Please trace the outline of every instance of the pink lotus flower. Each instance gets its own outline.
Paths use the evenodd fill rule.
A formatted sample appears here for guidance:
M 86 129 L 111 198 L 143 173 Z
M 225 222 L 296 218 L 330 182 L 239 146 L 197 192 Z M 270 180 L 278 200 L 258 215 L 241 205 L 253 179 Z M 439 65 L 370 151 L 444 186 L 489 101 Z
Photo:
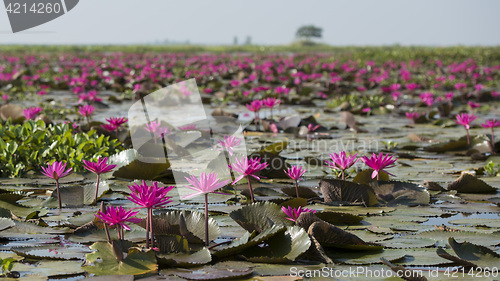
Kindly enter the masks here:
M 111 124 L 103 124 L 102 123 L 101 128 L 105 129 L 105 130 L 110 132 L 114 132 L 117 128 L 115 125 Z
M 117 225 L 118 238 L 121 240 L 124 239 L 124 235 L 123 230 L 130 230 L 130 227 L 125 223 L 137 223 L 141 222 L 141 219 L 132 217 L 139 212 L 134 212 L 130 210 L 126 211 L 123 207 L 120 206 L 116 208 L 112 206 L 108 206 L 105 213 L 100 211 L 94 216 L 99 218 L 102 222 L 110 226 Z
M 109 124 L 113 125 L 117 128 L 121 127 L 121 125 L 122 125 L 128 121 L 128 119 L 124 117 L 110 117 L 105 119 Z
M 161 123 L 157 121 L 152 121 L 148 123 L 147 123 L 144 128 L 147 131 L 154 134 L 157 133 L 160 127 Z
M 44 108 L 36 107 L 31 107 L 27 109 L 24 109 L 23 111 L 23 115 L 24 115 L 26 119 L 30 120 L 35 118 L 43 109 Z
M 9 99 L 9 96 L 7 94 L 3 94 L 2 97 L 2 98 L 6 103 Z
M 316 130 L 322 126 L 318 125 L 309 124 L 307 127 L 308 131 L 308 133 L 316 131 Z
M 470 101 L 468 101 L 468 106 L 472 108 L 473 109 L 481 107 L 481 104 Z
M 484 128 L 491 128 L 491 149 L 493 153 L 495 150 L 494 132 L 494 127 L 499 127 L 500 125 L 500 121 L 496 121 L 496 119 L 492 119 L 488 120 L 480 125 Z
M 368 113 L 372 110 L 371 109 L 370 107 L 365 107 L 367 108 L 363 108 L 362 111 L 364 113 Z
M 278 132 L 278 129 L 276 124 L 274 123 L 273 122 L 270 126 L 270 130 L 275 134 L 279 133 Z
M 452 92 L 448 92 L 450 93 L 446 93 L 444 96 L 446 101 L 452 101 L 453 99 L 454 93 Z
M 185 131 L 191 130 L 195 130 L 196 128 L 196 124 L 188 124 L 190 125 L 180 126 L 177 128 L 180 130 L 187 130 Z
M 466 88 L 467 86 L 467 84 L 465 83 L 456 83 L 454 86 L 456 90 L 460 90 Z
M 492 97 L 496 97 L 494 98 L 500 97 L 500 92 L 492 91 L 491 93 Z
M 288 208 L 287 208 L 284 206 L 281 207 L 282 211 L 289 217 L 285 219 L 295 222 L 296 222 L 301 213 L 308 212 L 316 213 L 316 210 L 307 209 L 307 208 L 298 207 L 298 209 L 288 206 Z
M 470 124 L 478 117 L 473 114 L 463 113 L 459 113 L 461 114 L 457 114 L 456 119 L 456 123 L 460 125 L 463 125 L 466 130 L 467 136 L 467 142 L 469 146 L 470 144 L 470 136 L 469 134 Z
M 303 175 L 306 171 L 307 170 L 302 168 L 304 167 L 298 166 L 292 166 L 292 167 L 285 170 L 284 171 L 289 177 L 295 181 L 296 194 L 297 198 L 299 198 L 298 181 Z
M 417 112 L 406 112 L 405 114 L 407 119 L 409 119 L 413 121 L 415 120 L 413 119 L 416 119 L 420 117 L 420 114 Z
M 397 159 L 393 159 L 389 154 L 383 155 L 383 153 L 381 153 L 377 156 L 374 152 L 373 154 L 369 159 L 367 156 L 363 156 L 361 159 L 364 163 L 372 169 L 374 170 L 372 173 L 371 177 L 372 179 L 376 177 L 378 181 L 379 179 L 379 175 L 381 171 L 382 171 L 390 175 L 395 176 L 384 170 L 386 169 L 394 167 Z
M 248 181 L 249 189 L 251 197 L 251 202 L 255 202 L 253 192 L 251 185 L 250 176 L 260 181 L 260 177 L 256 175 L 256 173 L 268 167 L 268 163 L 260 163 L 261 159 L 257 157 L 249 159 L 246 157 L 242 157 L 241 160 L 235 157 L 235 162 L 229 167 L 233 170 L 241 174 L 241 175 L 236 178 L 232 183 L 233 185 L 245 177 L 247 177 Z
M 81 106 L 78 108 L 78 112 L 81 116 L 88 117 L 92 115 L 95 109 L 95 107 L 91 105 L 83 105 L 85 106 Z
M 391 95 L 394 101 L 396 102 L 402 94 L 402 93 L 398 91 L 395 91 L 391 93 Z
M 330 156 L 333 162 L 327 160 L 324 162 L 328 164 L 327 166 L 333 169 L 336 169 L 344 171 L 351 167 L 359 161 L 359 159 L 356 160 L 357 156 L 357 153 L 352 155 L 346 155 L 346 151 L 342 151 L 338 154 L 336 153 L 330 154 Z
M 257 114 L 259 112 L 263 105 L 263 101 L 259 100 L 255 100 L 250 103 L 251 104 L 246 104 L 247 109 L 251 111 L 256 113 Z
M 54 163 L 50 164 L 46 167 L 41 166 L 42 170 L 42 174 L 43 174 L 48 177 L 53 179 L 56 181 L 56 185 L 59 209 L 63 208 L 62 207 L 59 185 L 59 179 L 67 176 L 71 174 L 72 168 L 70 168 L 66 170 L 66 163 L 60 162 L 55 161 Z
M 101 158 L 100 156 L 97 161 L 98 162 L 92 162 L 84 160 L 83 159 L 84 167 L 84 168 L 96 174 L 97 175 L 96 186 L 95 195 L 95 199 L 94 204 L 97 204 L 98 196 L 98 191 L 100 179 L 100 174 L 109 172 L 110 171 L 116 167 L 118 165 L 108 165 L 107 162 L 107 157 Z
M 409 83 L 405 85 L 406 89 L 410 90 L 411 91 L 412 91 L 420 87 L 418 84 L 414 83 Z
M 272 108 L 277 105 L 279 105 L 281 101 L 280 100 L 273 97 L 269 97 L 267 98 L 262 100 L 264 106 L 269 107 L 267 108 Z
M 199 179 L 193 175 L 185 178 L 191 185 L 186 186 L 191 189 L 197 191 L 194 193 L 183 197 L 183 199 L 187 199 L 201 194 L 205 194 L 205 245 L 208 246 L 209 244 L 208 214 L 208 193 L 214 193 L 223 194 L 214 191 L 228 184 L 231 180 L 221 181 L 217 178 L 219 174 L 215 173 L 202 173 Z
M 217 149 L 217 150 L 221 151 L 225 149 L 227 150 L 230 156 L 232 156 L 234 151 L 233 148 L 237 146 L 241 143 L 242 139 L 231 135 L 232 136 L 224 136 L 224 140 L 218 140 L 218 143 L 221 147 Z
M 172 202 L 172 197 L 168 197 L 167 193 L 172 190 L 175 186 L 158 187 L 158 182 L 153 182 L 153 186 L 148 186 L 143 179 L 143 183 L 140 185 L 135 182 L 133 186 L 128 186 L 131 191 L 130 196 L 126 198 L 142 207 L 138 208 L 147 208 L 146 231 L 146 247 L 149 248 L 149 232 L 151 232 L 151 247 L 154 247 L 153 219 L 152 218 L 153 214 L 152 210 L 158 208 L 162 207 Z

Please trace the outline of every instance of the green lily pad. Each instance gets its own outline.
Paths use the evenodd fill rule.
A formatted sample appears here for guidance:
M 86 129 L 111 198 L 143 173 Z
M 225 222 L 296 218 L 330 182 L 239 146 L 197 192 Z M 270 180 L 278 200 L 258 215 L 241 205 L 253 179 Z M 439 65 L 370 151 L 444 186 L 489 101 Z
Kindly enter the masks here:
M 360 223 L 363 219 L 361 216 L 354 215 L 346 213 L 340 212 L 333 212 L 326 211 L 322 212 L 316 212 L 315 215 L 319 218 L 329 223 L 336 225 L 355 225 Z
M 1 231 L 8 228 L 15 226 L 15 224 L 12 220 L 12 219 L 2 217 L 1 219 L 0 217 L 0 231 Z
M 253 270 L 249 268 L 227 269 L 217 268 L 209 266 L 207 267 L 199 268 L 191 270 L 184 270 L 184 272 L 178 272 L 174 274 L 185 279 L 192 280 L 202 280 L 206 281 L 211 280 L 236 280 L 249 275 L 252 274 Z
M 288 144 L 288 141 L 278 141 L 280 142 L 276 142 L 267 146 L 262 149 L 261 148 L 261 152 L 265 152 L 275 154 L 277 155 L 278 154 L 287 148 Z
M 449 264 L 450 261 L 441 257 L 436 254 L 436 248 L 409 248 L 405 250 L 407 255 L 402 259 L 396 261 L 393 263 L 399 265 L 414 266 L 435 266 Z
M 234 219 L 239 225 L 249 232 L 255 231 L 260 233 L 270 228 L 275 224 L 282 225 L 291 225 L 291 221 L 285 219 L 285 216 L 280 207 L 276 204 L 268 202 L 261 202 L 257 203 L 254 203 L 243 207 L 230 213 L 230 217 Z
M 392 212 L 397 209 L 393 207 L 371 207 L 349 206 L 330 206 L 322 204 L 316 204 L 314 205 L 308 205 L 309 210 L 310 209 L 322 211 L 339 212 L 346 213 L 354 215 L 361 216 L 377 215 L 384 214 Z
M 486 233 L 466 231 L 453 231 L 455 232 L 436 230 L 430 231 L 425 231 L 418 233 L 418 237 L 432 239 L 438 242 L 444 246 L 451 236 L 457 241 L 469 242 L 475 244 L 483 246 L 492 246 L 500 244 L 500 233 Z
M 379 244 L 367 243 L 355 235 L 349 232 L 322 221 L 318 221 L 311 224 L 308 229 L 307 233 L 316 238 L 320 244 L 324 247 L 330 247 L 339 248 L 362 251 L 367 250 L 378 250 L 384 248 Z
M 157 270 L 157 263 L 154 251 L 143 252 L 136 248 L 130 248 L 126 257 L 121 262 L 116 258 L 111 244 L 107 242 L 96 242 L 89 248 L 97 251 L 86 255 L 87 265 L 81 268 L 90 273 L 97 275 L 129 275 L 140 276 L 148 274 L 154 274 Z
M 360 171 L 353 179 L 353 182 L 360 184 L 364 184 L 368 185 L 370 183 L 374 181 L 377 181 L 377 178 L 372 178 L 373 169 L 368 169 Z M 389 181 L 389 175 L 383 171 L 379 171 L 379 180 L 382 181 Z
M 400 236 L 396 238 L 391 239 L 379 242 L 381 244 L 385 247 L 388 248 L 398 249 L 417 248 L 422 248 L 431 247 L 435 245 L 436 241 L 432 239 L 428 238 L 421 238 L 417 236 L 419 235 L 408 235 L 406 236 Z
M 157 255 L 157 259 L 159 264 L 169 266 L 186 267 L 190 267 L 202 265 L 206 264 L 211 262 L 212 258 L 209 250 L 205 247 L 200 250 L 194 253 L 189 254 L 189 253 L 160 254 Z
M 384 258 L 392 262 L 399 260 L 405 257 L 407 253 L 405 249 L 384 249 L 386 250 L 370 251 L 327 251 L 327 254 L 336 262 L 351 265 L 362 265 L 379 264 L 381 263 L 380 258 Z
M 456 190 L 460 193 L 496 193 L 497 189 L 494 188 L 488 184 L 472 175 L 468 173 L 461 173 L 463 174 L 446 188 L 449 190 Z
M 377 204 L 377 199 L 375 194 L 369 186 L 364 184 L 360 184 L 353 182 L 346 181 L 334 179 L 322 179 L 319 183 L 320 188 L 324 198 L 325 202 L 348 202 L 360 204 L 364 206 L 372 206 Z
M 485 219 L 487 218 L 482 219 L 478 218 L 473 218 L 475 219 L 463 219 L 453 220 L 449 221 L 450 224 L 459 225 L 460 225 L 483 226 L 493 228 L 500 228 L 500 219 Z
M 243 254 L 247 260 L 254 262 L 277 263 L 285 263 L 292 262 L 299 256 L 307 251 L 311 245 L 311 241 L 307 233 L 303 228 L 296 226 L 288 227 L 284 233 L 275 235 L 268 239 L 267 240 L 267 246 L 263 247 L 256 247 L 246 250 Z
M 386 206 L 409 205 L 428 205 L 430 201 L 430 195 L 428 191 L 422 186 L 415 184 L 407 182 L 395 181 L 390 181 L 384 182 L 380 181 L 376 181 L 371 183 L 370 185 L 376 194 L 379 204 Z
M 75 245 L 62 246 L 59 244 L 47 244 L 39 246 L 13 247 L 10 249 L 15 253 L 21 256 L 32 259 L 55 260 L 83 260 L 86 254 L 92 252 L 85 246 Z
M 467 242 L 459 243 L 451 236 L 448 241 L 451 247 L 459 259 L 467 261 L 464 265 L 468 266 L 468 263 L 475 265 L 475 267 L 488 268 L 492 268 L 497 267 L 500 263 L 500 255 L 488 248 Z M 438 251 L 438 253 L 441 257 L 449 259 L 450 257 L 444 253 L 444 251 Z M 457 262 L 456 258 L 450 260 Z
M 205 238 L 205 216 L 203 212 L 184 210 L 185 211 L 173 210 L 164 210 L 153 216 L 154 220 L 154 230 L 155 234 L 172 234 L 184 236 L 188 233 L 181 233 L 180 222 L 181 224 L 181 214 L 183 214 L 185 225 L 188 232 L 195 236 L 193 237 L 184 237 L 191 242 L 203 242 Z M 216 240 L 220 235 L 220 229 L 214 219 L 209 217 L 209 240 Z

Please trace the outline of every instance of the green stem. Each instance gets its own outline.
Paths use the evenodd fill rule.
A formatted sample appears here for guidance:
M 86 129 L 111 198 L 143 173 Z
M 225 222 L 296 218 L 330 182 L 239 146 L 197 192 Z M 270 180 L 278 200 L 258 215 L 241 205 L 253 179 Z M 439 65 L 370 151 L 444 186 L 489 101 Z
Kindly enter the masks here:
M 150 243 L 149 236 L 149 221 L 150 219 L 149 214 L 149 210 L 147 211 L 146 226 L 146 248 L 149 248 L 149 241 Z
M 149 214 L 148 214 L 150 218 L 149 220 L 151 236 L 151 248 L 153 248 L 155 247 L 154 238 L 153 221 L 153 211 L 151 207 L 150 209 L 148 209 Z
M 491 140 L 492 148 L 492 152 L 495 152 L 495 148 L 494 133 L 494 129 L 492 126 L 491 131 Z
M 470 138 L 469 131 L 470 130 L 466 129 L 467 135 L 467 144 L 470 145 Z
M 60 192 L 58 179 L 56 179 L 56 185 L 57 193 L 58 201 L 58 205 L 59 209 L 62 209 L 62 205 L 61 201 Z
M 97 204 L 98 196 L 98 191 L 100 179 L 100 174 L 97 174 L 96 188 L 95 193 L 95 200 L 93 205 L 96 205 Z
M 247 176 L 248 184 L 249 189 L 252 203 L 254 203 L 255 202 L 254 197 L 253 190 L 251 185 L 250 176 Z
M 296 193 L 296 197 L 299 198 L 298 182 L 296 179 L 295 181 L 295 185 Z
M 209 237 L 208 220 L 208 194 L 205 194 L 205 245 L 208 246 L 209 246 Z

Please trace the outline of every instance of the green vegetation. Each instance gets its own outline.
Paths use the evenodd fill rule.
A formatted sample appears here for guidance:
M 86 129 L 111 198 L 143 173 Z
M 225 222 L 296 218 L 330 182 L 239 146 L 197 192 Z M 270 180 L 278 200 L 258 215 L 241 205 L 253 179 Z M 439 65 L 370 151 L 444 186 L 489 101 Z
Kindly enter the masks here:
M 121 150 L 118 140 L 111 140 L 103 135 L 98 135 L 94 129 L 87 132 L 74 133 L 70 124 L 47 125 L 41 120 L 37 121 L 29 120 L 21 125 L 16 125 L 8 121 L 4 125 L 0 124 L 0 162 L 4 164 L 0 168 L 0 176 L 18 177 L 30 170 L 39 170 L 41 166 L 45 165 L 54 161 L 67 161 L 74 171 L 83 171 L 83 166 L 82 159 L 91 160 L 95 160 L 100 156 L 108 156 Z

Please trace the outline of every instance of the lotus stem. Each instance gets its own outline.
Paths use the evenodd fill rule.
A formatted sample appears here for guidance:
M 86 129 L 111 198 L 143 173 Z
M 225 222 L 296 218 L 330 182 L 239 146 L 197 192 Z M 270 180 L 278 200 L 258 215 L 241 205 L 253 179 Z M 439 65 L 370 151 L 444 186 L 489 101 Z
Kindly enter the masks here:
M 117 230 L 118 239 L 121 240 L 122 238 L 121 239 L 120 226 L 119 225 L 115 225 L 118 227 L 116 228 Z
M 469 147 L 470 145 L 470 136 L 469 131 L 470 130 L 466 129 L 467 137 L 467 143 Z
M 148 211 L 149 219 L 150 217 L 149 222 L 150 226 L 149 226 L 151 234 L 151 248 L 153 248 L 155 247 L 154 238 L 153 221 L 153 212 L 152 208 L 149 208 Z
M 298 182 L 299 181 L 295 180 L 295 185 L 296 193 L 296 197 L 299 198 L 299 195 Z
M 96 188 L 95 193 L 95 200 L 93 204 L 93 205 L 97 205 L 98 197 L 98 193 L 100 178 L 100 174 L 97 174 Z
M 58 179 L 56 179 L 56 185 L 57 193 L 58 201 L 58 205 L 59 209 L 62 209 L 62 205 L 61 201 L 60 192 Z
M 106 235 L 108 243 L 111 243 L 111 240 L 107 224 L 103 222 Z M 104 213 L 105 211 L 104 202 L 101 202 L 100 211 Z
M 495 152 L 495 148 L 494 133 L 494 129 L 492 126 L 491 131 L 491 142 L 492 152 Z
M 255 202 L 254 197 L 253 190 L 251 185 L 250 176 L 247 176 L 248 184 L 249 189 L 252 203 L 254 203 Z
M 342 180 L 345 181 L 345 170 L 342 170 Z
M 150 226 L 149 220 L 150 222 L 149 209 L 147 213 L 146 224 L 146 248 L 149 248 L 149 242 L 150 244 L 149 235 L 149 224 Z
M 209 237 L 208 220 L 208 195 L 206 192 L 205 197 L 205 245 L 208 246 L 209 246 Z

